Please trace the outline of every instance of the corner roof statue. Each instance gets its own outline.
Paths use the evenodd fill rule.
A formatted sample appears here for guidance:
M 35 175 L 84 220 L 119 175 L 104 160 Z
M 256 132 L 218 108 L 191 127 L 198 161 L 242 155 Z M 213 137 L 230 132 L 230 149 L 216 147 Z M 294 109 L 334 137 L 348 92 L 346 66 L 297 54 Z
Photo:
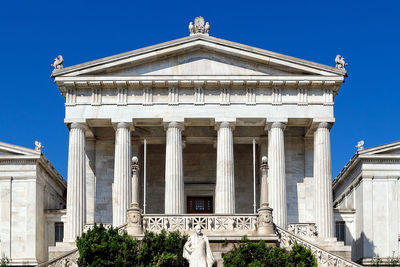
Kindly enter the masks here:
M 63 69 L 63 64 L 64 60 L 62 56 L 63 55 L 58 55 L 58 57 L 54 58 L 54 60 L 53 64 L 50 65 L 53 66 L 55 70 L 56 69 Z
M 42 143 L 38 141 L 35 141 L 35 151 L 36 151 L 40 152 L 44 146 L 42 146 Z
M 360 142 L 359 140 L 356 146 L 355 146 L 357 149 L 357 151 L 361 151 L 364 150 L 364 140 L 360 140 Z
M 345 66 L 349 64 L 345 62 L 345 58 L 343 57 L 339 54 L 335 57 L 336 68 L 341 69 L 345 69 Z
M 195 19 L 194 25 L 193 22 L 191 22 L 189 24 L 189 31 L 191 36 L 195 34 L 204 34 L 208 35 L 209 34 L 210 26 L 209 22 L 205 22 L 204 18 L 201 16 L 197 17 Z

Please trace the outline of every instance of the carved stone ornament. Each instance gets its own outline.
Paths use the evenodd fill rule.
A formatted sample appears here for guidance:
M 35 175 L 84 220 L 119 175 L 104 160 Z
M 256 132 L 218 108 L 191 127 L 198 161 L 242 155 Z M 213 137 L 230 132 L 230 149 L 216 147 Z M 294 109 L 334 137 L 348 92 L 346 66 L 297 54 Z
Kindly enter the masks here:
M 339 54 L 335 57 L 336 68 L 341 69 L 345 69 L 345 66 L 349 64 L 345 62 L 345 58 L 343 57 Z
M 54 67 L 54 69 L 63 69 L 63 64 L 64 60 L 62 56 L 63 55 L 57 55 L 59 56 L 55 58 L 53 64 L 50 65 Z
M 204 34 L 208 35 L 209 34 L 210 26 L 209 22 L 205 22 L 204 18 L 201 16 L 195 18 L 194 25 L 193 22 L 190 22 L 188 27 L 189 29 L 190 35 L 197 34 Z
M 51 262 L 48 266 L 49 267 L 77 267 L 78 265 L 78 263 L 79 253 L 77 249 L 73 251 L 73 253 L 67 255 L 55 261 Z

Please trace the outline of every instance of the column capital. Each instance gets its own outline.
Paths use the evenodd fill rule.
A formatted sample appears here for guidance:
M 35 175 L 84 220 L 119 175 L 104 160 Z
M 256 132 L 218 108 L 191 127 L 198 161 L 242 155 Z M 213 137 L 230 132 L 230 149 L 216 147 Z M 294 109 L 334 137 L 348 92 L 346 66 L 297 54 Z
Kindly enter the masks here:
M 123 128 L 130 129 L 128 130 L 134 131 L 134 127 L 132 122 L 113 122 L 113 126 L 115 130 Z
M 331 122 L 316 122 L 314 125 L 315 129 L 322 128 L 327 128 L 329 131 L 333 125 L 333 123 Z
M 84 123 L 80 122 L 74 122 L 70 124 L 70 129 L 80 129 L 85 130 L 87 127 L 88 126 Z
M 285 129 L 287 125 L 287 120 L 286 122 L 282 121 L 274 121 L 272 122 L 267 122 L 266 125 L 265 130 L 269 131 L 270 130 L 273 128 L 279 128 L 283 130 L 285 130 Z
M 215 123 L 215 130 L 219 130 L 221 128 L 231 128 L 232 130 L 236 130 L 235 129 L 236 122 L 230 121 L 220 121 Z
M 184 123 L 180 121 L 164 121 L 164 130 L 168 130 L 170 128 L 177 128 L 182 131 L 184 130 Z

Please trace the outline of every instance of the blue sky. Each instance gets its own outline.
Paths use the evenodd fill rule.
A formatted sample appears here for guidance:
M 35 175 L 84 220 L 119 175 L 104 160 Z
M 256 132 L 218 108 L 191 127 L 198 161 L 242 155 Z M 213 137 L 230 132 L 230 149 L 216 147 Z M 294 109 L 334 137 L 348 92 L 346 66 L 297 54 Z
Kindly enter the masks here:
M 349 75 L 335 100 L 335 112 L 336 122 L 331 131 L 333 174 L 334 178 L 356 150 L 355 145 L 358 140 L 365 139 L 365 148 L 400 140 L 400 114 L 399 110 L 400 88 L 398 84 L 400 55 L 399 51 L 400 31 L 399 1 L 159 1 L 54 1 L 2 1 L 0 8 L 0 71 L 1 75 L 0 116 L 0 141 L 33 148 L 35 140 L 41 140 L 44 146 L 44 153 L 65 179 L 67 173 L 68 131 L 63 122 L 64 114 L 64 100 L 50 77 L 52 59 L 60 53 L 65 59 L 64 67 L 178 38 L 188 35 L 187 24 L 196 16 L 202 15 L 211 25 L 210 35 L 217 37 L 333 66 L 335 54 L 341 53 L 349 63 L 347 68 Z

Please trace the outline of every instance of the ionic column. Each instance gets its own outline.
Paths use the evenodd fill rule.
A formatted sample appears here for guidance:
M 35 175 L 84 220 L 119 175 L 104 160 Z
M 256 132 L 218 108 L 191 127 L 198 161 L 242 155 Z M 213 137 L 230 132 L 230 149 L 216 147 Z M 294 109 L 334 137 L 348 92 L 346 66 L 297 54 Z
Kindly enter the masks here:
M 235 214 L 235 194 L 234 171 L 234 162 L 233 139 L 233 135 L 232 131 L 234 126 L 234 124 L 230 122 L 221 122 L 217 127 L 218 131 L 217 138 L 217 175 L 216 179 L 215 200 L 215 214 Z
M 75 242 L 76 238 L 81 235 L 85 224 L 86 216 L 86 182 L 85 175 L 86 177 L 85 152 L 85 131 L 86 125 L 82 123 L 72 123 L 70 127 L 69 140 L 68 170 L 67 197 L 67 208 L 66 231 L 64 239 L 65 242 Z
M 286 124 L 281 122 L 273 122 L 268 124 L 268 153 L 269 169 L 268 173 L 269 185 L 269 205 L 273 210 L 273 214 L 274 220 L 277 225 L 286 229 L 287 221 L 286 190 L 285 160 L 284 145 L 284 131 Z
M 113 226 L 116 227 L 123 225 L 127 222 L 127 211 L 130 206 L 131 198 L 131 132 L 132 124 L 124 122 L 120 122 L 115 125 L 116 129 L 115 140 L 114 171 L 113 196 Z
M 184 185 L 183 168 L 182 145 L 182 137 L 183 123 L 178 122 L 174 121 L 166 124 L 166 141 L 165 176 L 165 214 L 181 214 L 185 213 L 184 208 Z
M 317 124 L 314 134 L 314 169 L 315 191 L 315 214 L 317 230 L 320 237 L 333 237 L 333 217 L 332 194 L 332 177 L 331 162 L 330 139 L 330 133 L 331 123 L 323 122 Z

